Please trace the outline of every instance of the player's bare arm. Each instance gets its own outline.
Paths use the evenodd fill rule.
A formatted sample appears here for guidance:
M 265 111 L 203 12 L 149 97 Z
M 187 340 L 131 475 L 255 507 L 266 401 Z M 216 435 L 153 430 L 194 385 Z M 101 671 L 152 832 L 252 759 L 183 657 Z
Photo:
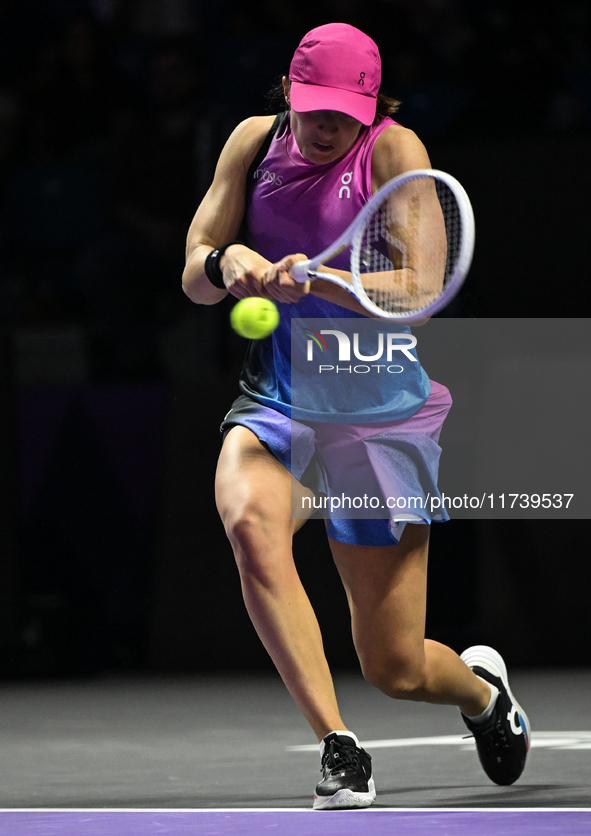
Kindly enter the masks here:
M 372 193 L 376 193 L 383 185 L 393 178 L 408 171 L 431 168 L 429 157 L 424 145 L 413 131 L 398 125 L 390 125 L 377 139 L 373 149 L 371 173 L 372 185 Z
M 375 144 L 372 155 L 372 190 L 374 194 L 386 183 L 393 178 L 410 171 L 431 168 L 431 163 L 425 146 L 413 131 L 400 125 L 392 125 L 379 136 Z M 431 232 L 440 228 L 441 236 L 441 245 L 437 245 L 437 239 L 431 236 L 428 242 L 421 242 L 417 236 L 414 259 L 416 270 L 424 276 L 426 272 L 421 265 L 422 260 L 428 255 L 433 247 L 444 247 L 445 229 L 434 185 L 426 180 L 424 187 L 428 201 L 433 201 L 433 221 L 428 226 Z M 412 278 L 408 279 L 401 270 L 400 282 L 402 286 L 409 281 L 412 286 Z M 438 292 L 440 288 L 438 276 L 433 278 L 433 291 Z M 415 320 L 414 325 L 424 324 L 429 317 L 424 317 Z M 410 193 L 416 200 L 416 191 L 414 187 Z M 404 198 L 401 192 L 398 199 Z M 397 262 L 393 255 L 392 261 Z
M 194 216 L 187 236 L 186 263 L 182 278 L 183 290 L 194 302 L 208 305 L 217 303 L 226 296 L 227 290 L 214 287 L 206 276 L 204 266 L 207 255 L 217 246 L 236 238 L 244 216 L 245 206 L 246 177 L 248 169 L 270 128 L 274 117 L 253 117 L 240 123 L 229 138 L 219 158 L 213 182 Z M 224 273 L 224 280 L 234 296 L 254 295 L 271 263 L 244 245 L 232 245 L 220 259 L 220 266 Z

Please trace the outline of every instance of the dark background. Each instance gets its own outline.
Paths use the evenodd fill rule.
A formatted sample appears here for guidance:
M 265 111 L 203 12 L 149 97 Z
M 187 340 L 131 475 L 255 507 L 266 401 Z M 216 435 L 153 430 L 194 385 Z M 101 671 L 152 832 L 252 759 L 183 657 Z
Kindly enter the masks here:
M 220 147 L 238 120 L 266 109 L 265 92 L 288 70 L 291 53 L 308 28 L 336 20 L 356 24 L 379 42 L 384 64 L 383 91 L 402 100 L 399 122 L 416 130 L 430 151 L 433 166 L 454 173 L 472 197 L 477 223 L 476 259 L 463 293 L 446 315 L 468 317 L 584 317 L 588 315 L 591 98 L 590 8 L 584 0 L 565 0 L 548 8 L 523 0 L 318 0 L 314 3 L 174 0 L 0 0 L 0 676 L 7 677 L 81 676 L 112 672 L 159 672 L 268 669 L 269 663 L 243 610 L 236 570 L 213 503 L 213 475 L 219 446 L 218 425 L 234 397 L 244 344 L 228 328 L 229 303 L 200 309 L 185 299 L 180 286 L 186 230 L 210 179 Z M 494 643 L 513 665 L 591 665 L 589 521 L 499 520 L 457 520 L 432 530 L 429 633 L 459 649 L 472 642 Z M 324 630 L 328 658 L 335 667 L 355 666 L 343 593 L 335 577 L 320 521 L 312 521 L 296 536 L 296 559 Z

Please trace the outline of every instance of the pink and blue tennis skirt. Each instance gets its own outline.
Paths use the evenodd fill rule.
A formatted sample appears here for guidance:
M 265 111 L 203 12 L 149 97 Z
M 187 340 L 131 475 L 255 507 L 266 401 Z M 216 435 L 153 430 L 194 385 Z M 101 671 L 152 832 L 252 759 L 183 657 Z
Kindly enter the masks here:
M 298 480 L 313 492 L 315 498 L 297 499 L 307 505 L 302 509 L 292 508 L 293 517 L 312 516 L 325 517 L 328 536 L 337 541 L 356 545 L 383 546 L 397 544 L 407 523 L 445 522 L 449 519 L 442 502 L 437 483 L 440 454 L 439 438 L 444 421 L 453 402 L 446 387 L 432 381 L 430 395 L 421 408 L 409 418 L 389 422 L 352 424 L 296 421 L 243 395 L 239 396 L 224 419 L 220 429 L 224 436 L 236 425 L 246 426 Z

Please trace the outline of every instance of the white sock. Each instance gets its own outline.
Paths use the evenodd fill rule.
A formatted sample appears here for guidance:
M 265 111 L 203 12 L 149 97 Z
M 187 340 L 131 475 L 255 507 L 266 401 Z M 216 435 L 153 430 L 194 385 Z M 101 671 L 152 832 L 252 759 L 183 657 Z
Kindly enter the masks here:
M 360 744 L 358 739 L 356 735 L 352 732 L 348 730 L 336 730 L 329 733 L 330 734 L 335 734 L 341 736 L 347 736 L 353 739 L 355 744 L 359 749 Z M 320 756 L 322 757 L 324 753 L 325 747 L 324 739 L 319 743 L 320 751 Z
M 490 699 L 486 709 L 480 714 L 475 716 L 465 715 L 472 723 L 477 724 L 483 723 L 489 719 L 492 714 L 499 694 L 498 688 L 494 685 L 488 682 L 481 677 L 477 677 L 488 685 L 491 691 Z

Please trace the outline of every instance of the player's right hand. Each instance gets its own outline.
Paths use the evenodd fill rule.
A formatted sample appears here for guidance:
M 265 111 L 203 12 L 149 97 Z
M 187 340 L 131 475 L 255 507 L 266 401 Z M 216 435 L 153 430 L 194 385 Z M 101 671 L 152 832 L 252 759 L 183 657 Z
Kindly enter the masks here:
M 225 251 L 220 262 L 225 284 L 229 293 L 239 299 L 254 296 L 269 298 L 264 286 L 264 278 L 271 264 L 268 260 L 246 246 L 241 244 L 234 244 Z

